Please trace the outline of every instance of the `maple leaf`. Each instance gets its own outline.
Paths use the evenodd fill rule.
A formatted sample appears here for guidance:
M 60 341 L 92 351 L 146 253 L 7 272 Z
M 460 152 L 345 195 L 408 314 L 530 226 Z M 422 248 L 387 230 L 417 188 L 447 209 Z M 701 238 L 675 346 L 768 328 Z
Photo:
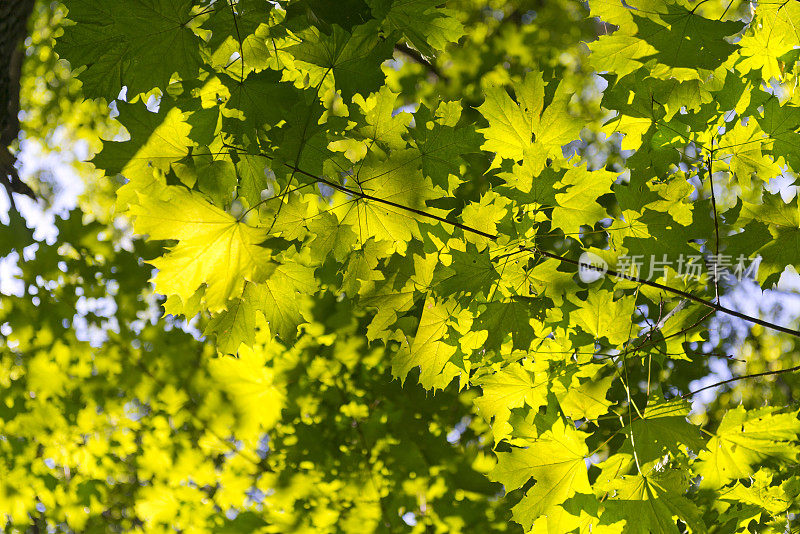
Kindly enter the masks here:
M 246 200 L 251 207 L 261 201 L 261 194 L 269 185 L 266 159 L 262 156 L 256 156 L 244 154 L 235 156 L 234 167 L 238 185 L 238 195 Z
M 353 100 L 363 117 L 364 125 L 346 132 L 347 138 L 333 141 L 329 145 L 330 149 L 343 151 L 348 159 L 353 162 L 361 161 L 370 150 L 376 150 L 380 147 L 394 149 L 403 149 L 406 145 L 403 135 L 406 131 L 411 119 L 411 114 L 403 112 L 396 112 L 396 103 L 398 95 L 385 87 L 365 99 L 362 95 L 354 95 Z
M 626 531 L 635 534 L 676 534 L 680 532 L 675 519 L 683 521 L 691 533 L 702 533 L 707 532 L 699 511 L 683 494 L 688 483 L 685 473 L 675 470 L 668 470 L 662 473 L 657 473 L 624 477 L 614 482 L 613 487 L 614 492 L 612 497 L 604 503 L 605 510 L 601 516 L 601 523 L 615 523 L 625 519 Z
M 326 212 L 322 212 L 308 223 L 308 230 L 314 234 L 314 238 L 311 242 L 310 248 L 312 256 L 318 260 L 323 260 L 329 253 L 338 261 L 343 261 L 354 247 L 358 238 L 350 225 L 341 225 L 335 216 Z
M 783 78 L 783 70 L 778 59 L 792 49 L 795 45 L 800 44 L 800 34 L 796 22 L 800 16 L 800 6 L 792 1 L 787 3 L 773 5 L 765 4 L 758 10 L 755 22 L 750 24 L 740 42 L 741 48 L 740 53 L 744 59 L 737 64 L 737 69 L 741 72 L 746 72 L 750 70 L 760 69 L 762 78 L 766 80 L 774 78 L 779 80 Z
M 352 30 L 354 26 L 367 22 L 370 18 L 370 6 L 363 0 L 346 0 L 333 4 L 324 0 L 298 0 L 286 6 L 286 17 L 284 22 L 291 29 L 305 28 L 312 24 L 321 26 L 328 34 L 334 24 L 348 31 Z
M 245 289 L 242 298 L 253 309 L 262 313 L 270 326 L 271 331 L 285 341 L 292 341 L 296 335 L 297 326 L 303 322 L 303 314 L 301 302 L 303 296 L 313 294 L 316 290 L 318 285 L 313 275 L 313 270 L 299 263 L 286 263 L 282 264 L 272 263 L 264 268 L 263 276 L 266 280 L 262 283 L 249 283 Z
M 584 459 L 588 452 L 581 433 L 558 420 L 552 429 L 543 434 L 524 449 L 515 449 L 509 453 L 498 453 L 498 465 L 489 473 L 490 478 L 501 483 L 509 490 L 520 488 L 531 478 L 535 479 L 536 483 L 513 509 L 515 517 L 525 528 L 530 528 L 534 520 L 552 510 L 577 493 L 591 493 L 591 487 L 588 482 L 587 471 Z
M 486 292 L 491 285 L 499 276 L 490 258 L 488 250 L 478 252 L 473 245 L 467 245 L 465 251 L 454 250 L 450 252 L 451 260 L 450 265 L 446 266 L 442 265 L 438 266 L 433 279 L 437 293 L 444 297 L 461 297 L 470 298 L 479 293 Z
M 797 246 L 800 242 L 800 204 L 796 198 L 789 204 L 784 203 L 779 195 L 765 195 L 763 204 L 746 203 L 742 209 L 740 219 L 742 223 L 762 223 L 766 225 L 772 238 L 756 251 L 762 258 L 758 271 L 758 279 L 764 287 L 768 287 L 777 282 L 782 272 L 787 266 L 800 267 L 800 259 L 797 254 Z
M 303 304 L 304 296 L 314 293 L 317 287 L 312 270 L 298 263 L 279 264 L 273 261 L 261 266 L 262 283 L 246 283 L 241 297 L 228 304 L 226 310 L 215 316 L 208 324 L 205 335 L 216 335 L 218 350 L 226 354 L 236 354 L 242 343 L 251 347 L 255 341 L 256 317 L 259 312 L 268 324 L 271 332 L 285 342 L 293 342 L 296 336 L 298 326 L 306 321 L 303 315 L 307 313 Z
M 689 9 L 676 3 L 665 2 L 655 14 L 647 13 L 643 16 L 634 15 L 640 36 L 658 51 L 652 56 L 665 65 L 693 69 L 713 69 L 719 66 L 738 49 L 737 45 L 729 43 L 725 38 L 739 32 L 745 26 L 742 22 L 734 21 L 710 20 L 700 15 L 696 9 Z M 666 25 L 680 29 L 682 34 L 678 40 L 671 32 L 661 31 Z
M 768 180 L 781 174 L 781 168 L 773 159 L 765 155 L 762 150 L 763 146 L 769 146 L 769 140 L 765 133 L 761 131 L 756 122 L 751 122 L 746 126 L 737 123 L 723 138 L 719 150 L 731 154 L 730 167 L 742 187 L 751 188 L 751 177 L 755 176 L 762 180 Z
M 217 349 L 220 353 L 228 355 L 236 355 L 241 344 L 250 347 L 255 343 L 256 321 L 256 311 L 249 300 L 238 298 L 228 303 L 227 309 L 213 317 L 206 327 L 204 335 L 215 337 Z
M 129 96 L 150 91 L 154 86 L 165 90 L 174 72 L 185 78 L 195 78 L 201 65 L 199 39 L 186 25 L 192 19 L 191 11 L 193 3 L 189 0 L 139 0 L 120 3 L 97 2 L 92 0 L 69 0 L 64 3 L 69 10 L 69 19 L 75 24 L 66 26 L 64 34 L 58 41 L 59 54 L 70 58 L 73 68 L 87 66 L 78 76 L 83 82 L 83 91 L 89 97 L 103 97 L 110 101 L 116 98 L 123 86 L 127 87 Z
M 559 399 L 560 406 L 565 415 L 575 421 L 582 419 L 595 420 L 600 416 L 607 413 L 613 402 L 607 401 L 607 394 L 614 380 L 614 376 L 601 377 L 595 376 L 577 385 L 572 385 L 567 391 L 566 395 Z
M 286 49 L 294 56 L 296 61 L 301 62 L 310 70 L 312 85 L 321 85 L 325 82 L 334 83 L 328 78 L 334 78 L 336 88 L 341 90 L 343 98 L 348 101 L 356 94 L 366 95 L 379 89 L 385 77 L 380 69 L 381 63 L 392 55 L 393 42 L 392 35 L 384 36 L 378 31 L 379 23 L 375 19 L 354 28 L 352 33 L 337 25 L 333 25 L 331 35 L 326 35 L 314 27 L 307 29 L 308 33 L 301 42 Z
M 764 110 L 763 115 L 756 117 L 761 128 L 773 141 L 767 146 L 771 148 L 770 152 L 777 157 L 781 156 L 795 169 L 800 167 L 800 156 L 797 149 L 800 144 L 800 107 L 787 103 L 783 106 L 778 99 L 771 96 L 763 106 Z
M 757 471 L 751 479 L 748 487 L 738 481 L 730 488 L 725 490 L 721 499 L 731 507 L 721 516 L 721 520 L 734 518 L 739 525 L 747 525 L 754 519 L 758 520 L 764 511 L 775 517 L 785 512 L 791 505 L 791 494 L 788 490 L 791 485 L 785 484 L 781 486 L 773 485 L 773 475 L 766 467 Z
M 212 54 L 211 62 L 239 76 L 264 67 L 268 64 L 270 53 L 263 32 L 258 31 L 262 26 L 267 26 L 273 4 L 258 0 L 238 0 L 234 3 L 213 3 L 214 10 L 202 24 L 202 28 L 212 33 L 207 42 Z M 233 54 L 239 55 L 235 61 L 230 60 Z
M 406 207 L 420 210 L 427 209 L 426 201 L 439 196 L 436 192 L 431 190 L 420 171 L 418 154 L 411 150 L 395 152 L 395 157 L 390 160 L 364 163 L 357 175 L 344 183 L 350 189 L 376 198 Z M 363 243 L 372 238 L 393 243 L 396 250 L 403 250 L 411 239 L 421 237 L 418 220 L 406 210 L 379 201 L 352 195 L 355 205 L 341 204 L 333 210 L 342 224 L 348 224 L 359 236 L 359 240 Z
M 529 324 L 532 316 L 541 319 L 544 315 L 536 306 L 542 304 L 540 300 L 522 297 L 517 297 L 509 302 L 504 303 L 493 301 L 487 304 L 486 308 L 478 317 L 473 324 L 473 330 L 485 330 L 489 333 L 484 347 L 499 349 L 507 334 L 510 334 L 512 341 L 512 350 L 528 350 L 535 336 L 534 328 Z
M 512 429 L 509 420 L 512 409 L 527 406 L 536 409 L 547 404 L 547 394 L 549 390 L 549 386 L 545 370 L 541 368 L 531 370 L 529 365 L 511 364 L 480 382 L 482 396 L 475 400 L 475 405 L 487 421 L 493 419 L 492 428 L 496 441 L 510 434 Z
M 681 448 L 687 448 L 697 453 L 704 448 L 705 444 L 696 426 L 689 423 L 687 419 L 690 409 L 689 403 L 681 399 L 664 400 L 660 395 L 654 395 L 650 398 L 642 416 L 625 427 L 625 432 L 629 437 L 629 441 L 622 450 L 628 452 L 634 452 L 639 462 L 644 464 L 662 458 L 666 451 L 677 457 L 681 455 Z
M 554 227 L 562 228 L 566 234 L 576 234 L 582 225 L 593 226 L 595 222 L 605 217 L 606 213 L 602 206 L 595 201 L 598 197 L 611 192 L 610 188 L 616 177 L 613 173 L 603 170 L 590 172 L 583 167 L 575 167 L 568 170 L 561 179 L 557 186 L 566 187 L 566 191 L 555 195 L 556 206 L 553 211 L 552 218 Z
M 428 388 L 436 387 L 443 388 L 453 376 L 442 375 L 445 365 L 456 352 L 456 347 L 448 344 L 444 341 L 450 323 L 452 318 L 450 309 L 446 303 L 438 302 L 432 297 L 428 297 L 425 302 L 419 324 L 413 342 L 404 341 L 392 364 L 392 374 L 404 380 L 411 369 L 420 366 L 420 375 L 419 380 L 423 387 Z
M 426 56 L 433 56 L 435 50 L 443 50 L 448 43 L 457 41 L 463 34 L 463 26 L 452 14 L 450 10 L 441 8 L 439 0 L 407 0 L 400 2 L 394 2 L 390 0 L 369 0 L 374 16 L 384 19 L 384 26 L 402 32 L 415 48 Z
M 452 175 L 458 176 L 463 155 L 479 151 L 480 137 L 472 125 L 457 125 L 461 114 L 461 107 L 458 102 L 442 102 L 433 114 L 426 105 L 421 105 L 414 115 L 416 126 L 410 130 L 412 136 L 416 143 L 422 158 L 422 169 L 425 176 L 430 178 L 433 184 L 438 186 L 445 190 L 450 190 L 449 181 Z
M 590 292 L 588 299 L 576 302 L 580 307 L 579 311 L 573 312 L 577 324 L 590 334 L 598 338 L 605 337 L 611 344 L 621 344 L 630 338 L 631 332 L 629 317 L 633 313 L 634 303 L 632 298 L 624 297 L 618 300 L 613 300 L 613 293 L 604 290 Z
M 740 406 L 727 412 L 714 435 L 707 444 L 707 449 L 701 453 L 698 460 L 697 471 L 703 478 L 701 482 L 701 487 L 719 487 L 731 480 L 749 476 L 752 467 L 760 465 L 766 461 L 782 463 L 795 461 L 798 454 L 793 442 L 800 431 L 800 421 L 797 417 L 797 412 L 778 414 L 776 408 L 770 407 L 749 411 Z
M 130 179 L 138 173 L 150 174 L 148 168 L 153 167 L 166 171 L 174 163 L 189 155 L 189 147 L 194 144 L 189 138 L 191 127 L 186 121 L 187 115 L 176 107 L 169 108 L 165 104 L 157 113 L 149 112 L 143 103 L 130 104 L 118 101 L 119 120 L 124 124 L 130 136 L 128 141 L 117 141 L 109 140 L 103 141 L 103 150 L 92 160 L 95 166 L 104 170 L 106 174 L 112 176 L 120 172 Z M 194 186 L 194 180 L 187 185 Z
M 229 94 L 221 110 L 224 131 L 239 138 L 255 141 L 258 137 L 258 133 L 266 125 L 278 123 L 290 114 L 290 109 L 298 99 L 304 98 L 305 94 L 287 83 L 282 83 L 280 74 L 271 70 L 248 74 L 244 80 L 239 80 L 224 74 L 219 75 L 220 82 Z
M 516 101 L 512 99 L 503 87 L 492 86 L 486 92 L 486 101 L 477 109 L 489 123 L 489 127 L 477 130 L 487 139 L 481 148 L 496 153 L 499 157 L 520 161 L 524 158 L 531 160 L 534 176 L 544 169 L 547 158 L 562 158 L 561 147 L 578 137 L 582 124 L 570 116 L 567 109 L 571 96 L 562 84 L 557 87 L 553 99 L 545 109 L 544 102 L 546 85 L 540 72 L 529 72 L 521 83 L 514 86 Z
M 148 234 L 151 239 L 179 241 L 166 255 L 149 262 L 159 270 L 153 280 L 157 291 L 166 295 L 176 295 L 186 303 L 202 285 L 206 287 L 202 299 L 209 311 L 218 312 L 225 309 L 229 300 L 241 296 L 246 280 L 262 279 L 260 272 L 269 260 L 270 252 L 258 245 L 267 237 L 267 230 L 249 226 L 206 201 L 202 196 L 179 186 L 166 186 L 153 177 L 147 196 L 139 193 L 128 207 L 128 213 L 134 222 L 134 230 L 140 234 Z M 132 182 L 128 187 L 144 187 L 141 183 Z

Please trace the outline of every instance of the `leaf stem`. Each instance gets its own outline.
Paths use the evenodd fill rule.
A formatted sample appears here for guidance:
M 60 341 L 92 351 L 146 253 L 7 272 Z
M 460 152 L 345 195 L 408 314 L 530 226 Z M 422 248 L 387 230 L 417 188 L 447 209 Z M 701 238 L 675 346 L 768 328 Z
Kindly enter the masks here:
M 236 34 L 239 47 L 239 59 L 241 63 L 241 71 L 240 82 L 244 81 L 245 68 L 243 52 L 243 43 L 241 35 L 238 24 L 237 15 L 234 4 L 233 4 L 232 0 L 229 0 L 229 5 L 233 19 L 233 22 Z
M 719 248 L 720 242 L 718 218 L 717 212 L 715 192 L 713 181 L 713 165 L 714 149 L 711 149 L 708 161 L 708 174 L 711 196 L 715 236 L 715 245 L 714 252 L 715 256 L 713 264 L 713 275 L 716 301 L 719 302 L 718 272 L 719 260 Z

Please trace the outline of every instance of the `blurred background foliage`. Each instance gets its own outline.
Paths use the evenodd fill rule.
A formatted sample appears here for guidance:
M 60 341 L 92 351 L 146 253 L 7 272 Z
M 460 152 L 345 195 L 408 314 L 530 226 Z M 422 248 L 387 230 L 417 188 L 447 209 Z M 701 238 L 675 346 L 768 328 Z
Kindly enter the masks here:
M 37 193 L 38 203 L 17 200 L 24 218 L 11 209 L 1 230 L 5 269 L 0 316 L 0 522 L 6 532 L 127 532 L 131 530 L 201 532 L 516 532 L 500 486 L 483 476 L 493 465 L 487 425 L 473 414 L 472 394 L 451 389 L 432 397 L 419 386 L 392 382 L 386 357 L 355 333 L 361 318 L 343 303 L 328 300 L 316 309 L 313 330 L 292 351 L 267 338 L 240 359 L 219 359 L 200 337 L 202 317 L 190 325 L 161 318 L 160 303 L 149 287 L 150 268 L 142 261 L 159 255 L 154 246 L 132 238 L 125 222 L 115 217 L 113 182 L 99 178 L 92 165 L 81 162 L 101 150 L 100 139 L 125 135 L 114 120 L 113 106 L 80 97 L 80 83 L 52 50 L 66 11 L 56 2 L 37 2 L 32 16 L 21 85 L 22 131 L 17 151 L 23 178 Z M 562 70 L 581 86 L 580 41 L 592 32 L 583 12 L 573 2 L 457 3 L 453 5 L 468 30 L 464 45 L 434 60 L 441 77 L 400 50 L 385 69 L 391 85 L 408 97 L 407 104 L 433 103 L 436 92 L 478 105 L 483 83 L 522 75 L 534 54 L 545 68 Z

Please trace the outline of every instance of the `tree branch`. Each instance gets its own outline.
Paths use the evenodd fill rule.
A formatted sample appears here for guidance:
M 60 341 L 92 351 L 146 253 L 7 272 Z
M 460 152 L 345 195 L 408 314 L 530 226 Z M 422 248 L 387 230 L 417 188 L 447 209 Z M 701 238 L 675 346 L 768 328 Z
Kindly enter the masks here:
M 680 396 L 681 399 L 690 397 L 700 392 L 745 379 L 755 378 L 765 376 L 776 375 L 800 371 L 800 365 L 794 367 L 773 371 L 769 371 L 739 376 L 735 377 L 712 384 L 690 392 Z
M 394 46 L 394 50 L 401 53 L 427 69 L 429 73 L 433 74 L 443 81 L 447 81 L 448 77 L 442 73 L 440 69 L 415 49 L 404 43 L 398 43 Z
M 631 280 L 639 284 L 655 288 L 703 305 L 711 309 L 764 327 L 800 338 L 800 332 L 756 317 L 750 316 L 682 290 L 630 275 L 623 274 L 609 269 L 608 270 L 589 264 L 583 264 L 578 261 L 532 247 L 520 245 L 519 249 L 580 267 L 585 267 L 607 274 L 616 278 Z M 361 191 L 357 191 L 331 181 L 323 177 L 317 176 L 287 162 L 283 162 L 284 166 L 317 182 L 325 184 L 339 191 L 365 200 L 369 200 L 399 209 L 433 220 L 447 224 L 473 234 L 497 241 L 500 236 L 482 231 L 461 223 L 444 218 L 424 211 L 370 195 Z M 274 160 L 273 156 L 263 153 L 259 155 Z
M 421 210 L 367 194 L 361 191 L 353 190 L 341 185 L 303 170 L 289 163 L 283 162 L 284 166 L 296 172 L 347 194 L 355 196 L 365 200 L 370 200 L 406 211 L 430 219 L 445 223 L 468 232 L 493 240 L 497 240 L 499 236 L 481 231 L 470 227 L 461 223 L 444 218 Z M 260 154 L 271 160 L 274 157 L 264 154 Z
M 608 270 L 589 264 L 584 264 L 572 259 L 563 257 L 549 252 L 534 248 L 520 246 L 520 248 L 534 253 L 566 263 L 602 272 L 616 278 L 631 280 L 640 284 L 655 288 L 674 294 L 703 305 L 712 309 L 731 316 L 800 338 L 800 331 L 795 330 L 772 323 L 759 318 L 753 317 L 723 306 L 718 303 L 712 302 L 685 291 L 631 275 L 622 274 L 612 270 Z

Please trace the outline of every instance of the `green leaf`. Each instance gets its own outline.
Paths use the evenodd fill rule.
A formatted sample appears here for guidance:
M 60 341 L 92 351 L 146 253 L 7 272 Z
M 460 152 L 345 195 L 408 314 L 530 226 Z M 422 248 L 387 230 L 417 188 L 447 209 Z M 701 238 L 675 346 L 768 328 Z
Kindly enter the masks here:
M 707 532 L 698 509 L 683 495 L 688 485 L 686 474 L 677 470 L 670 469 L 663 472 L 623 477 L 614 483 L 612 496 L 604 503 L 605 509 L 601 516 L 601 523 L 612 524 L 624 520 L 626 528 L 624 532 L 634 534 L 677 534 L 682 531 L 677 526 L 676 518 L 683 521 L 691 533 L 703 533 Z
M 438 196 L 429 186 L 420 171 L 418 155 L 412 150 L 395 153 L 395 157 L 390 161 L 368 162 L 361 167 L 359 173 L 349 181 L 345 180 L 345 186 L 384 201 L 419 210 L 427 210 L 426 201 Z M 341 222 L 352 227 L 362 244 L 372 238 L 378 241 L 387 241 L 393 243 L 396 250 L 404 250 L 412 238 L 420 239 L 421 235 L 417 218 L 402 208 L 376 200 L 354 198 L 350 199 L 356 206 L 346 203 L 341 204 L 333 210 Z
M 308 96 L 286 83 L 282 83 L 280 74 L 272 71 L 248 74 L 244 80 L 239 80 L 223 74 L 219 75 L 220 82 L 230 93 L 222 109 L 224 130 L 239 139 L 246 139 L 253 142 L 257 140 L 258 134 L 265 126 L 275 124 L 287 118 L 291 108 Z
M 253 206 L 262 200 L 262 191 L 268 188 L 269 184 L 267 172 L 268 167 L 266 158 L 262 156 L 255 156 L 245 154 L 236 156 L 236 160 L 234 166 L 238 183 L 238 190 L 239 196 L 245 198 L 249 206 Z
M 481 148 L 495 153 L 500 157 L 517 161 L 531 159 L 534 176 L 543 170 L 547 159 L 563 157 L 561 151 L 562 146 L 577 138 L 581 128 L 580 122 L 571 117 L 566 109 L 571 96 L 563 86 L 559 85 L 550 104 L 545 108 L 545 84 L 541 72 L 531 72 L 526 75 L 521 84 L 514 85 L 516 100 L 512 100 L 504 88 L 495 86 L 489 88 L 486 93 L 486 101 L 477 109 L 489 123 L 489 127 L 477 130 L 487 139 Z
M 534 408 L 545 405 L 547 389 L 546 384 L 535 384 L 534 375 L 521 364 L 511 364 L 486 379 L 480 384 L 483 394 L 475 403 L 487 418 L 498 417 L 507 420 L 511 409 L 520 407 L 526 404 Z
M 384 19 L 384 26 L 402 33 L 411 44 L 424 55 L 429 57 L 433 56 L 434 51 L 443 50 L 447 44 L 457 42 L 464 32 L 462 24 L 452 16 L 453 12 L 447 9 L 442 9 L 439 0 L 368 0 L 376 17 Z
M 347 102 L 356 94 L 367 95 L 378 90 L 385 79 L 380 67 L 383 61 L 391 57 L 394 43 L 391 36 L 385 37 L 378 31 L 379 21 L 371 20 L 364 24 L 354 27 L 352 33 L 337 25 L 333 25 L 331 34 L 327 35 L 312 27 L 300 43 L 287 48 L 297 61 L 302 62 L 308 66 L 311 77 L 311 82 L 314 86 L 333 82 Z
M 434 284 L 437 294 L 446 297 L 471 297 L 477 294 L 487 295 L 493 283 L 499 276 L 490 258 L 488 250 L 479 253 L 473 245 L 467 245 L 465 252 L 456 250 L 450 251 L 451 261 L 449 266 L 439 265 L 434 276 Z
M 65 27 L 64 35 L 59 38 L 57 52 L 63 57 L 68 57 L 74 69 L 86 67 L 77 77 L 83 82 L 83 93 L 90 98 L 102 97 L 109 101 L 116 98 L 123 86 L 127 87 L 128 98 L 155 88 L 165 89 L 174 73 L 185 79 L 191 79 L 197 76 L 201 62 L 199 38 L 187 27 L 192 18 L 192 2 L 188 0 L 140 0 L 121 2 L 100 2 L 88 0 L 67 0 L 65 4 L 69 11 L 68 17 L 74 24 Z
M 606 217 L 606 212 L 601 205 L 596 202 L 598 197 L 611 192 L 611 186 L 616 178 L 615 174 L 604 170 L 590 172 L 582 167 L 576 167 L 568 170 L 556 186 L 566 187 L 566 191 L 555 195 L 556 206 L 552 213 L 553 226 L 564 230 L 565 234 L 577 234 L 582 225 L 592 226 L 599 220 Z
M 413 368 L 420 367 L 420 384 L 427 389 L 434 388 L 442 388 L 448 384 L 453 377 L 442 373 L 447 363 L 456 351 L 456 347 L 450 345 L 445 342 L 446 335 L 452 319 L 452 307 L 445 302 L 437 302 L 434 298 L 429 296 L 424 303 L 421 318 L 413 341 L 403 340 L 399 350 L 392 360 L 392 374 L 403 381 Z
M 472 125 L 458 125 L 458 120 L 461 115 L 461 109 L 457 102 L 441 103 L 434 113 L 423 104 L 414 115 L 416 127 L 410 130 L 413 137 L 422 156 L 422 169 L 425 176 L 431 179 L 432 183 L 447 191 L 451 190 L 449 183 L 451 176 L 456 176 L 461 182 L 460 171 L 462 163 L 462 155 L 479 151 L 480 138 Z
M 212 54 L 212 63 L 228 67 L 226 70 L 239 76 L 264 67 L 267 62 L 269 50 L 263 35 L 256 32 L 262 25 L 266 26 L 274 6 L 270 3 L 262 0 L 238 0 L 234 2 L 213 3 L 214 11 L 202 24 L 202 28 L 212 33 L 207 42 Z M 230 60 L 233 53 L 239 56 L 235 61 Z
M 577 493 L 591 493 L 591 488 L 587 475 L 587 470 L 584 459 L 588 452 L 584 439 L 584 434 L 565 424 L 558 419 L 553 428 L 543 434 L 524 449 L 515 449 L 509 453 L 498 453 L 498 464 L 490 474 L 490 478 L 501 483 L 509 490 L 520 488 L 532 477 L 536 482 L 519 503 L 514 508 L 514 518 L 528 529 L 537 518 L 548 513 Z
M 575 421 L 582 419 L 595 420 L 606 413 L 614 403 L 607 400 L 607 395 L 615 376 L 601 377 L 597 375 L 577 385 L 570 386 L 565 396 L 558 401 L 565 415 Z
M 662 458 L 666 453 L 670 453 L 673 457 L 679 457 L 685 454 L 687 448 L 696 454 L 706 447 L 698 427 L 690 423 L 687 419 L 691 407 L 688 402 L 680 398 L 665 400 L 659 395 L 654 395 L 649 400 L 642 417 L 636 419 L 624 429 L 629 438 L 623 450 L 630 452 L 634 451 L 639 463 L 643 465 Z
M 335 24 L 348 31 L 352 31 L 353 26 L 369 21 L 369 7 L 364 0 L 345 0 L 339 3 L 331 3 L 324 0 L 299 0 L 288 5 L 286 9 L 286 23 L 295 24 L 294 19 L 305 15 L 308 24 L 315 24 L 326 28 L 326 33 L 330 33 L 330 26 Z
M 152 177 L 147 196 L 138 193 L 128 208 L 128 215 L 134 219 L 134 230 L 140 234 L 148 234 L 151 239 L 161 240 L 170 239 L 179 241 L 166 255 L 149 262 L 159 270 L 153 280 L 156 290 L 165 295 L 175 295 L 186 303 L 202 285 L 206 287 L 202 300 L 209 311 L 218 312 L 226 309 L 228 300 L 241 296 L 246 280 L 255 281 L 263 276 L 262 270 L 270 256 L 269 252 L 258 245 L 268 236 L 266 230 L 249 226 L 209 203 L 199 195 L 179 186 L 167 186 Z
M 585 301 L 573 301 L 581 308 L 572 314 L 577 325 L 590 334 L 597 338 L 604 337 L 613 345 L 618 345 L 633 337 L 636 333 L 630 323 L 630 318 L 634 310 L 634 299 L 626 296 L 614 301 L 614 294 L 605 290 L 597 290 L 591 292 Z
M 763 205 L 747 203 L 743 206 L 740 218 L 742 223 L 754 221 L 766 224 L 773 238 L 758 250 L 758 254 L 762 257 L 758 270 L 758 279 L 764 287 L 769 287 L 778 281 L 782 272 L 789 265 L 796 269 L 800 268 L 800 256 L 798 258 L 796 245 L 800 244 L 800 206 L 796 197 L 790 204 L 784 203 L 779 195 L 765 195 Z
M 707 444 L 707 449 L 700 454 L 695 471 L 702 476 L 701 487 L 708 488 L 720 487 L 731 480 L 748 477 L 753 468 L 768 462 L 783 464 L 796 461 L 800 449 L 795 442 L 800 431 L 800 421 L 797 417 L 797 412 L 778 414 L 776 408 L 767 407 L 748 411 L 740 406 L 727 412 L 714 435 Z
M 534 330 L 530 323 L 531 316 L 541 320 L 544 314 L 536 307 L 541 301 L 531 298 L 518 297 L 509 302 L 492 301 L 487 304 L 485 309 L 476 319 L 473 324 L 473 331 L 487 330 L 488 335 L 485 345 L 486 349 L 498 349 L 509 334 L 512 340 L 512 350 L 528 350 L 535 336 Z
M 269 325 L 271 332 L 287 342 L 294 340 L 297 334 L 297 327 L 304 322 L 304 314 L 303 297 L 311 295 L 317 291 L 319 285 L 313 275 L 313 270 L 298 263 L 288 263 L 280 264 L 272 263 L 267 266 L 265 275 L 267 280 L 262 283 L 251 283 L 247 285 L 242 296 L 242 300 L 247 302 L 250 309 L 260 311 Z
M 189 138 L 191 128 L 186 121 L 187 114 L 183 113 L 179 108 L 162 106 L 157 113 L 150 112 L 142 103 L 129 104 L 122 102 L 117 102 L 119 113 L 118 120 L 124 124 L 130 136 L 128 141 L 103 141 L 103 150 L 92 160 L 96 167 L 101 169 L 109 176 L 121 173 L 131 180 L 139 173 L 149 174 L 148 168 L 153 167 L 166 171 L 174 163 L 186 157 L 189 153 L 189 148 L 194 144 Z M 194 180 L 186 184 L 193 187 Z
M 714 69 L 718 67 L 732 54 L 737 50 L 738 46 L 729 42 L 726 38 L 739 32 L 745 26 L 742 22 L 732 21 L 711 20 L 700 15 L 696 9 L 689 9 L 676 3 L 665 3 L 655 15 L 648 13 L 645 17 L 635 16 L 639 32 L 642 38 L 658 51 L 653 55 L 660 63 L 672 67 Z M 663 30 L 665 26 L 676 29 L 677 36 L 672 32 Z
M 243 343 L 249 347 L 253 345 L 255 340 L 255 328 L 256 310 L 249 299 L 236 299 L 228 305 L 227 310 L 213 317 L 209 322 L 203 334 L 207 336 L 212 335 L 216 338 L 217 350 L 224 354 L 233 355 L 237 354 L 239 346 Z

